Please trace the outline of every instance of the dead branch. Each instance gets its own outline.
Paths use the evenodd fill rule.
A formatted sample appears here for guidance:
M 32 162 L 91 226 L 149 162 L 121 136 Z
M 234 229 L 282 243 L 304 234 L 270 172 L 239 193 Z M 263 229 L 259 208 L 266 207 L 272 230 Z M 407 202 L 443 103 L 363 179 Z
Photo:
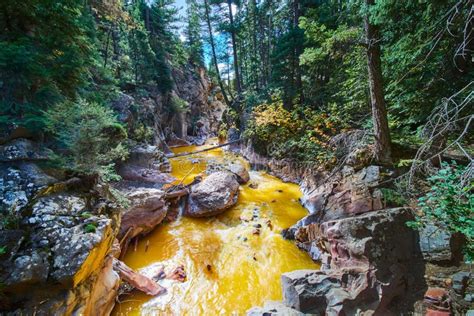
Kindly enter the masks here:
M 186 156 L 193 155 L 195 154 L 204 152 L 219 148 L 223 147 L 240 142 L 243 139 L 239 139 L 237 140 L 231 141 L 226 143 L 215 146 L 214 146 L 200 150 L 188 153 L 184 153 L 178 154 L 168 157 L 169 159 Z

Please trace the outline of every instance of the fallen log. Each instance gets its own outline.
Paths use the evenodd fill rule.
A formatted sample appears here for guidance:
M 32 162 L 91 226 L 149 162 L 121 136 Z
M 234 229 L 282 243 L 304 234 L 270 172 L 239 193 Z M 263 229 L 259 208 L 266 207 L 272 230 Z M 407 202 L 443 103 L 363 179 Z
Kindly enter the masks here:
M 232 141 L 226 143 L 214 146 L 200 150 L 188 153 L 183 153 L 177 154 L 170 156 L 167 157 L 170 159 L 180 157 L 187 156 L 191 155 L 208 151 L 219 148 L 223 147 L 236 143 L 240 142 L 243 139 L 240 139 Z
M 151 279 L 141 274 L 136 272 L 129 267 L 124 263 L 114 257 L 113 266 L 118 273 L 121 279 L 125 281 L 136 289 L 141 291 L 148 295 L 155 296 L 165 293 L 166 289 Z

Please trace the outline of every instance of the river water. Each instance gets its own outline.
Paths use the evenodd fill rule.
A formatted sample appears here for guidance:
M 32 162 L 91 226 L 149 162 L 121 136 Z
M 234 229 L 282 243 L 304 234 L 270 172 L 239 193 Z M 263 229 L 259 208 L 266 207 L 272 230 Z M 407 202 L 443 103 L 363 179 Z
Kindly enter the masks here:
M 136 292 L 121 298 L 121 303 L 116 305 L 114 315 L 243 315 L 251 307 L 261 305 L 267 300 L 282 300 L 282 294 L 280 277 L 282 273 L 298 269 L 315 269 L 319 267 L 306 253 L 300 250 L 291 242 L 283 239 L 280 234 L 281 230 L 292 225 L 308 213 L 298 202 L 302 194 L 297 185 L 286 183 L 264 172 L 251 171 L 249 183 L 241 185 L 237 204 L 225 213 L 213 218 L 197 219 L 182 217 L 173 222 L 160 225 L 151 233 L 139 241 L 135 251 L 132 245 L 123 260 L 130 267 L 146 274 L 164 267 L 166 272 L 170 272 L 178 266 L 182 265 L 187 275 L 186 282 L 165 279 L 159 283 L 167 289 L 167 293 L 157 297 L 152 297 Z M 172 174 L 178 182 L 189 183 L 197 175 L 204 172 L 208 164 L 218 164 L 224 160 L 233 159 L 244 159 L 218 149 L 214 149 L 203 153 L 172 159 Z M 174 148 L 173 153 L 191 152 L 205 148 L 206 145 Z M 255 233 L 260 225 L 259 234 Z

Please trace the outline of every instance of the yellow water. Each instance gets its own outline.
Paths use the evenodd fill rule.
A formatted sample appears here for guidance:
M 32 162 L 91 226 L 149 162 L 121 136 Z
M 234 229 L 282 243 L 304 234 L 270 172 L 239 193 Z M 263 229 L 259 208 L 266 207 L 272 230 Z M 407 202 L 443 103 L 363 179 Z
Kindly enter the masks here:
M 285 183 L 263 172 L 251 172 L 251 182 L 241 186 L 237 205 L 216 218 L 203 219 L 179 218 L 177 221 L 160 226 L 140 241 L 135 251 L 131 248 L 124 258 L 125 264 L 150 276 L 162 265 L 167 273 L 182 264 L 187 274 L 187 280 L 183 283 L 172 280 L 164 280 L 159 283 L 167 288 L 167 294 L 156 297 L 151 297 L 137 292 L 122 298 L 122 303 L 118 304 L 114 311 L 114 315 L 244 315 L 246 311 L 253 306 L 263 305 L 266 300 L 278 300 L 282 298 L 280 278 L 282 273 L 297 269 L 317 269 L 318 265 L 292 243 L 283 239 L 280 234 L 281 230 L 290 226 L 307 214 L 306 210 L 297 202 L 301 194 L 298 185 Z M 226 159 L 241 159 L 217 149 L 188 157 L 172 159 L 173 176 L 177 178 L 176 182 L 189 183 L 197 175 L 204 171 L 208 160 L 216 162 Z M 205 147 L 188 146 L 174 149 L 175 153 L 195 151 Z M 254 234 L 257 224 L 261 225 L 260 234 Z M 249 183 L 257 184 L 257 188 L 250 188 Z

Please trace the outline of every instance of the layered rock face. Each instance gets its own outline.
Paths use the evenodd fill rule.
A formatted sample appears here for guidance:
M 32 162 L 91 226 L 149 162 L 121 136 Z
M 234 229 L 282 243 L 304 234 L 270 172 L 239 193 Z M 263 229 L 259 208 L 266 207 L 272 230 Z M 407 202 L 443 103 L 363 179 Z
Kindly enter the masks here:
M 323 264 L 321 271 L 293 271 L 282 276 L 283 291 L 285 303 L 289 306 L 306 313 L 345 315 L 353 315 L 364 312 L 374 312 L 381 315 L 387 314 L 395 307 L 390 305 L 396 297 L 403 297 L 409 288 L 418 287 L 423 274 L 415 232 L 406 226 L 406 222 L 412 219 L 411 210 L 402 208 L 382 210 L 337 220 L 327 221 L 320 224 L 311 224 L 302 228 L 307 239 L 317 244 L 320 250 Z M 304 234 L 299 230 L 297 235 Z
M 173 72 L 173 77 L 176 85 L 175 90 L 177 95 L 184 100 L 188 102 L 189 107 L 183 115 L 175 120 L 175 125 L 182 126 L 182 133 L 175 133 L 179 137 L 185 139 L 188 135 L 195 139 L 197 142 L 202 143 L 211 135 L 216 135 L 226 107 L 222 100 L 219 97 L 219 91 L 209 80 L 206 73 L 203 68 L 196 70 L 187 65 L 184 69 L 175 69 Z
M 144 139 L 143 133 L 134 136 L 140 142 L 146 141 L 154 144 L 165 153 L 169 151 L 168 146 L 187 145 L 191 142 L 201 145 L 208 137 L 217 135 L 219 125 L 226 107 L 220 98 L 218 89 L 212 85 L 204 70 L 190 65 L 186 65 L 178 69 L 173 69 L 172 74 L 174 85 L 171 92 L 162 95 L 156 87 L 146 86 L 146 95 L 138 91 L 133 87 L 126 92 L 120 93 L 116 100 L 110 105 L 117 112 L 120 120 L 128 126 L 130 135 L 136 134 L 136 131 L 145 126 L 153 133 L 151 139 Z
M 0 308 L 23 314 L 86 314 L 91 311 L 97 311 L 102 314 L 107 314 L 112 309 L 119 280 L 117 274 L 112 270 L 110 250 L 119 225 L 119 208 L 113 203 L 90 191 L 93 189 L 79 179 L 61 182 L 45 174 L 36 163 L 44 158 L 41 153 L 46 151 L 30 141 L 23 139 L 18 139 L 0 147 L 1 167 L 1 180 L 0 187 L 2 191 L 1 212 L 4 220 L 0 232 L 0 241 L 5 253 L 1 257 L 0 279 L 4 287 Z

